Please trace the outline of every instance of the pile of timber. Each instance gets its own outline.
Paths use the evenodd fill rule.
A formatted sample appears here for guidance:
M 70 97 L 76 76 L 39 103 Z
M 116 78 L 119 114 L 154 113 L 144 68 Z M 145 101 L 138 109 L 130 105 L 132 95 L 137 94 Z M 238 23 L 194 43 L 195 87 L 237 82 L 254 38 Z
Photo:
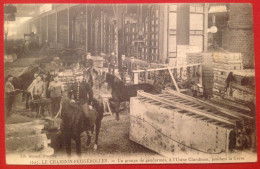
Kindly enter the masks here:
M 186 45 L 177 45 L 177 62 L 176 64 L 177 66 L 191 64 L 201 63 L 203 62 L 203 58 L 200 52 L 201 52 L 201 50 L 198 46 Z
M 9 154 L 18 153 L 22 153 L 26 152 L 35 154 L 48 155 L 52 155 L 54 152 L 53 148 L 49 147 L 50 140 L 48 140 L 46 134 L 41 131 L 44 129 L 44 122 L 42 121 L 34 121 L 32 122 L 21 123 L 13 124 L 6 124 L 5 127 L 5 135 L 6 153 L 11 153 Z
M 203 54 L 201 53 L 187 53 L 187 57 L 186 60 L 187 64 L 190 64 L 203 63 Z
M 213 53 L 213 66 L 214 80 L 213 91 L 214 95 L 219 95 L 219 93 L 224 93 L 226 89 L 226 80 L 230 72 L 234 72 L 236 70 L 243 70 L 242 57 L 240 53 Z

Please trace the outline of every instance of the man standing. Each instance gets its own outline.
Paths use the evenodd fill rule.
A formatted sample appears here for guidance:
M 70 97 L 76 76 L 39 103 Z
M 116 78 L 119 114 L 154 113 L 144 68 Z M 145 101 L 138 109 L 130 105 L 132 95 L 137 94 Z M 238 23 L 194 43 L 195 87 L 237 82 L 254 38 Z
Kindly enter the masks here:
M 91 58 L 91 55 L 88 53 L 86 57 L 86 60 L 84 65 L 86 69 L 86 71 L 84 73 L 84 80 L 88 83 L 89 83 L 92 88 L 94 84 L 94 79 L 93 72 L 95 71 L 94 68 L 94 62 Z
M 37 100 L 41 99 L 44 95 L 45 86 L 43 81 L 42 80 L 42 76 L 40 75 L 39 74 L 36 78 L 36 80 L 32 88 L 31 92 L 32 100 Z M 34 107 L 36 110 L 37 113 L 39 110 L 39 105 L 37 104 L 35 104 Z
M 58 112 L 59 108 L 62 95 L 63 90 L 64 91 L 63 85 L 59 80 L 59 78 L 56 74 L 54 77 L 54 80 L 50 82 L 48 90 L 50 92 L 51 102 L 51 113 L 52 113 L 51 115 L 53 118 L 53 114 L 54 115 Z
M 94 65 L 94 63 L 92 59 L 91 60 L 91 56 L 89 52 L 86 56 L 84 65 L 86 69 L 87 68 L 95 66 Z
M 125 55 L 122 55 L 121 60 L 121 78 L 124 82 L 125 81 L 125 77 L 127 73 L 128 70 L 127 65 L 127 61 L 125 59 Z
M 15 91 L 16 91 L 12 83 L 13 78 L 12 76 L 8 76 L 6 81 L 5 88 L 5 113 L 8 118 L 11 114 L 10 113 L 12 108 L 13 102 L 14 104 Z
M 111 54 L 109 60 L 109 73 L 114 74 L 115 73 L 115 69 L 117 66 L 117 60 L 116 56 L 114 52 L 111 52 Z

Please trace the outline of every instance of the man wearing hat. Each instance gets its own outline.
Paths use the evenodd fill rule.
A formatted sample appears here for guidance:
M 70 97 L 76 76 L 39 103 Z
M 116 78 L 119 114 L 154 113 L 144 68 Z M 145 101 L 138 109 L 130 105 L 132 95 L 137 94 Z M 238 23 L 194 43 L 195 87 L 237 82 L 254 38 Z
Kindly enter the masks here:
M 85 68 L 93 67 L 94 65 L 94 63 L 92 59 L 91 60 L 91 56 L 90 53 L 88 53 L 86 54 L 85 63 L 84 64 Z
M 90 85 L 90 84 L 83 80 L 83 76 L 81 75 L 76 77 L 76 82 L 74 82 L 70 88 L 69 87 L 68 94 L 69 98 L 75 100 L 77 104 L 81 107 L 86 117 L 90 116 L 89 115 L 89 109 L 93 109 L 92 108 L 91 104 L 92 106 L 93 95 L 93 91 Z

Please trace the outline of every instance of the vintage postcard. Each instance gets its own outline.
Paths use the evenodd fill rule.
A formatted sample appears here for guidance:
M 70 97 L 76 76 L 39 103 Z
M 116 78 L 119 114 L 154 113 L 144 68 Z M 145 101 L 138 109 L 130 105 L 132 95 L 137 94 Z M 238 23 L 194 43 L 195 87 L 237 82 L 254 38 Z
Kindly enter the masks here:
M 4 4 L 4 55 L 5 139 L 6 161 L 7 165 L 19 164 L 26 165 L 120 164 L 168 164 L 191 163 L 236 163 L 257 162 L 255 79 L 255 65 L 253 15 L 252 5 L 247 3 L 170 3 L 148 4 L 56 4 Z

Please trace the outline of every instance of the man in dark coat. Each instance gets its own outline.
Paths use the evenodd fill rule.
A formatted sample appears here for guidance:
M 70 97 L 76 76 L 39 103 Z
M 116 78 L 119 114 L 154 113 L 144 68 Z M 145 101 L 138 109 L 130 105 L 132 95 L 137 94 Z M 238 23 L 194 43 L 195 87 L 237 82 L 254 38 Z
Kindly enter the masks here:
M 91 105 L 93 98 L 93 91 L 90 85 L 90 84 L 85 81 L 83 81 L 83 76 L 77 76 L 76 78 L 77 82 L 74 82 L 70 88 L 69 93 L 69 97 L 74 100 L 81 105 L 85 104 L 86 102 L 89 105 Z
M 87 126 L 87 128 L 92 128 L 94 123 L 92 122 L 94 119 L 95 115 L 93 114 L 92 107 L 93 95 L 93 91 L 90 85 L 90 84 L 85 81 L 83 81 L 83 76 L 77 76 L 76 78 L 77 82 L 73 83 L 71 87 L 69 89 L 69 98 L 74 100 L 79 106 L 84 113 L 85 117 L 86 123 L 83 123 L 88 125 L 91 124 L 91 126 Z

